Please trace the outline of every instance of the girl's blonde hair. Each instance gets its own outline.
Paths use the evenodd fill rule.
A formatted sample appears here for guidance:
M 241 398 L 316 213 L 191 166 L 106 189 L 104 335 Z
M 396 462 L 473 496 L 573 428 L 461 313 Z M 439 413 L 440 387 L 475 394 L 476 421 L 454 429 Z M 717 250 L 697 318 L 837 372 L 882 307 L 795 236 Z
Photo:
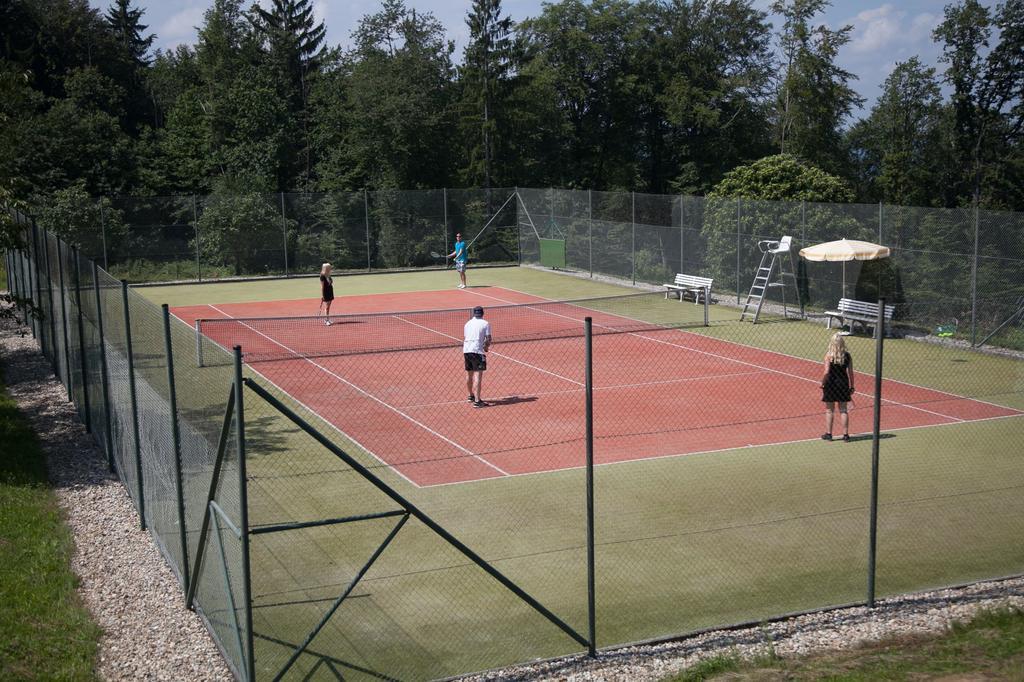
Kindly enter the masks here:
M 826 360 L 832 364 L 843 364 L 846 354 L 846 348 L 843 333 L 837 332 L 831 336 L 826 354 Z
M 327 274 L 328 270 L 332 267 L 330 263 L 323 263 L 322 266 L 320 274 L 323 275 Z

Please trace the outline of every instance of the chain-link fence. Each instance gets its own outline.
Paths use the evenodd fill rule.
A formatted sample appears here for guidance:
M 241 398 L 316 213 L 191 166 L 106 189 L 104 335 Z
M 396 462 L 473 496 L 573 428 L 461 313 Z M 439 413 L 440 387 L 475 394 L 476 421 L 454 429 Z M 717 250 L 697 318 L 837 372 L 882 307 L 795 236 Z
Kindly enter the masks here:
M 757 325 L 742 320 L 735 308 L 716 304 L 707 323 L 704 308 L 657 291 L 572 301 L 503 301 L 497 288 L 485 314 L 494 336 L 478 410 L 467 401 L 460 349 L 467 310 L 335 316 L 330 326 L 315 318 L 204 320 L 194 327 L 155 305 L 78 250 L 19 215 L 25 247 L 5 254 L 9 285 L 43 312 L 26 320 L 181 583 L 239 679 L 432 679 L 847 604 L 873 604 L 876 597 L 1024 573 L 1024 477 L 1014 445 L 1024 436 L 1024 358 L 911 334 L 831 335 L 820 321 L 784 318 L 767 309 Z M 869 238 L 870 211 L 591 193 L 521 192 L 441 220 L 468 235 L 487 212 L 520 227 L 521 254 L 531 252 L 529 233 L 566 241 L 566 267 L 656 284 L 678 270 L 713 276 L 717 298 L 731 297 L 737 271 L 753 276 L 757 238 L 790 223 L 794 239 L 813 244 L 844 220 L 844 236 Z M 929 272 L 995 283 L 1007 259 L 992 255 L 956 272 L 956 258 L 905 245 L 918 237 L 907 232 L 892 246 L 914 264 L 915 282 L 903 284 L 902 320 L 940 319 L 971 296 L 946 287 L 925 296 Z M 851 401 L 823 406 L 826 348 L 832 338 L 842 339 L 851 358 Z M 437 196 L 428 192 L 375 204 L 379 223 L 420 229 L 401 216 L 424 214 Z M 313 230 L 315 201 L 291 196 L 285 210 Z M 842 277 L 811 286 L 812 301 L 841 296 Z M 962 234 L 974 214 L 950 211 L 943 226 Z M 425 229 L 429 250 L 449 246 Z M 865 277 L 847 270 L 847 294 Z M 733 232 L 708 229 L 714 220 L 727 221 Z M 999 335 L 1020 333 L 1013 318 Z M 393 263 L 371 249 L 370 263 Z M 1011 248 L 981 241 L 987 253 Z
M 872 241 L 891 247 L 892 255 L 885 261 L 810 264 L 794 258 L 802 280 L 801 303 L 811 313 L 833 308 L 841 296 L 870 301 L 882 294 L 900 306 L 896 316 L 917 331 L 956 327 L 956 335 L 977 344 L 984 338 L 1024 348 L 1024 340 L 1008 321 L 1021 314 L 1024 292 L 1024 219 L 1017 213 L 963 209 L 934 209 L 896 206 L 765 201 L 554 189 L 457 189 L 114 198 L 98 200 L 99 228 L 93 235 L 74 235 L 84 253 L 116 276 L 133 282 L 196 281 L 234 277 L 313 275 L 326 260 L 340 273 L 439 267 L 461 230 L 476 264 L 547 264 L 541 256 L 542 241 L 555 241 L 565 250 L 561 268 L 638 283 L 659 285 L 679 273 L 712 277 L 716 293 L 743 303 L 759 266 L 758 242 L 792 236 L 794 253 L 809 245 L 844 238 Z M 945 301 L 938 309 L 902 305 L 920 300 Z M 41 227 L 62 235 L 60 224 Z

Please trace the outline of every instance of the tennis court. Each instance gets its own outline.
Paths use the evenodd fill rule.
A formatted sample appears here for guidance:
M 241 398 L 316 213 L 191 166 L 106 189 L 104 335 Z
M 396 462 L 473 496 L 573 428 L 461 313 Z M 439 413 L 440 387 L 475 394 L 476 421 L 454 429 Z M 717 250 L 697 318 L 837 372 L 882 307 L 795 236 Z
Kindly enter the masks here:
M 316 309 L 316 299 L 175 307 L 174 314 L 191 325 L 201 318 L 203 333 L 226 349 L 239 344 L 252 369 L 418 487 L 539 473 L 584 465 L 584 370 L 581 332 L 584 317 L 591 316 L 595 327 L 594 360 L 595 463 L 604 464 L 817 439 L 820 432 L 820 362 L 708 337 L 690 329 L 639 320 L 586 302 L 561 304 L 499 286 L 458 290 L 423 291 L 339 298 L 330 327 L 315 318 L 287 316 Z M 1003 418 L 1022 414 L 1014 409 L 904 382 L 885 380 L 881 429 L 886 431 Z M 495 336 L 484 384 L 488 408 L 476 411 L 467 403 L 461 361 L 461 325 L 474 305 L 484 305 Z M 858 372 L 852 420 L 865 431 L 870 428 L 875 380 L 870 373 Z M 661 320 L 669 319 L 680 303 L 651 294 L 634 296 L 630 308 L 657 309 Z M 768 401 L 771 413 L 751 407 Z

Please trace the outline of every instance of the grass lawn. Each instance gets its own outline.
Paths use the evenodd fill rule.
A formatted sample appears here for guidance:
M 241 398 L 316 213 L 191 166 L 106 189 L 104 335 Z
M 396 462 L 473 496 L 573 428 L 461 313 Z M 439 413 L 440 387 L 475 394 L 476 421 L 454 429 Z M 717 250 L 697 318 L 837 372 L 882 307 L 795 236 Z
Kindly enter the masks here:
M 4 387 L 0 385 L 0 504 L 0 635 L 0 678 L 7 680 L 97 680 L 93 668 L 100 631 L 74 593 L 77 580 L 69 566 L 72 549 L 72 538 L 63 522 L 54 493 L 48 486 L 43 456 L 37 440 Z
M 1024 680 L 1024 611 L 1012 607 L 982 611 L 968 622 L 955 624 L 939 635 L 904 636 L 892 638 L 847 651 L 793 659 L 782 659 L 769 652 L 748 662 L 727 654 L 709 659 L 665 680 L 665 682 L 696 682 L 716 680 L 759 682 L 777 681 L 830 680 L 834 682 L 871 682 L 885 680 Z

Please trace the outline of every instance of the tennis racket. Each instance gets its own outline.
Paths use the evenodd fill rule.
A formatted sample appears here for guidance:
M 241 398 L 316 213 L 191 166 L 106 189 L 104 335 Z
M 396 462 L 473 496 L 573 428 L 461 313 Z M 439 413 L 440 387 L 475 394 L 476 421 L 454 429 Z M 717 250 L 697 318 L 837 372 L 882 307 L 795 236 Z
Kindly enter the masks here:
M 430 251 L 430 255 L 433 259 L 438 260 L 444 258 L 445 260 L 445 267 L 446 269 L 450 267 L 450 263 L 448 260 L 447 256 L 444 256 L 439 253 L 435 251 Z

